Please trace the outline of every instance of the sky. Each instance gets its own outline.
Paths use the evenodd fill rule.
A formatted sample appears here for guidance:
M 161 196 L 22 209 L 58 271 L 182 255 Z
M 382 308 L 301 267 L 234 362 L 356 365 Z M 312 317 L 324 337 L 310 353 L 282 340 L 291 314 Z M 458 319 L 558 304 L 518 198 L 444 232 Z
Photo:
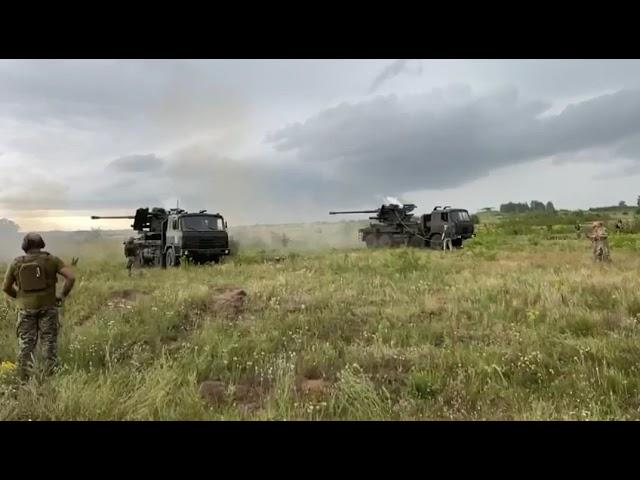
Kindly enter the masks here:
M 0 215 L 19 223 L 21 231 L 129 228 L 130 220 L 90 220 L 90 215 L 128 215 L 140 207 L 173 207 L 222 213 L 230 225 L 331 221 L 329 210 L 377 208 L 389 195 L 418 205 L 417 213 L 428 212 L 436 205 L 450 205 L 474 211 L 507 202 L 552 201 L 557 208 L 581 208 L 625 202 L 635 204 L 640 188 L 640 60 L 261 60 L 0 60 Z

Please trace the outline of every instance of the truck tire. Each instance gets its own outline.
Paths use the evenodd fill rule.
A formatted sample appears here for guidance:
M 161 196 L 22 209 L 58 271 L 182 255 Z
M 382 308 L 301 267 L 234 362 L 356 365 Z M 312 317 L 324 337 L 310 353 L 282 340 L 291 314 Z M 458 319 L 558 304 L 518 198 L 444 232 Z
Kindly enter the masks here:
M 213 256 L 212 258 L 212 262 L 215 264 L 219 264 L 221 260 L 221 257 L 219 256 Z
M 377 247 L 377 243 L 376 239 L 374 235 L 369 234 L 364 237 L 364 240 L 366 244 L 367 248 L 375 248 Z
M 176 256 L 174 251 L 173 248 L 168 248 L 165 254 L 165 263 L 167 268 L 175 267 L 179 266 L 180 262 L 178 257 Z
M 385 248 L 390 247 L 393 245 L 393 241 L 390 235 L 384 234 L 378 238 L 378 246 Z

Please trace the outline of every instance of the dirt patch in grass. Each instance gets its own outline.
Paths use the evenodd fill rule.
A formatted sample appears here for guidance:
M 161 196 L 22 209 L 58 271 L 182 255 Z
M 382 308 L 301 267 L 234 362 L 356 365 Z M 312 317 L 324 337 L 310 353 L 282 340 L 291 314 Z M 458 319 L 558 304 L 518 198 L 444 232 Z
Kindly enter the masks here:
M 314 395 L 320 395 L 326 393 L 329 385 L 327 381 L 323 379 L 305 379 L 307 378 L 301 380 L 300 386 L 300 390 L 302 393 Z
M 227 402 L 233 402 L 242 413 L 250 413 L 260 408 L 262 404 L 262 400 L 267 392 L 267 387 L 250 383 L 240 383 L 233 385 L 214 380 L 208 380 L 201 383 L 199 390 L 200 397 L 211 406 L 217 406 Z
M 236 287 L 227 287 L 223 288 L 215 288 L 211 290 L 212 295 L 207 304 L 207 308 L 211 311 L 216 311 L 233 315 L 237 315 L 244 311 L 247 294 L 244 289 Z
M 323 396 L 329 392 L 330 383 L 321 372 L 314 368 L 311 368 L 306 371 L 304 375 L 300 376 L 296 379 L 296 388 L 299 393 L 316 399 Z
M 430 292 L 426 293 L 424 299 L 423 310 L 426 314 L 431 315 L 436 315 L 444 311 L 447 303 L 445 295 L 441 292 Z
M 144 292 L 139 291 L 134 289 L 125 289 L 112 292 L 109 296 L 107 302 L 107 307 L 118 308 L 132 308 L 133 305 L 140 300 L 149 296 L 149 294 Z
M 199 389 L 199 395 L 204 401 L 210 405 L 218 405 L 223 403 L 226 399 L 227 387 L 223 382 L 219 381 L 213 381 L 209 380 L 201 383 Z

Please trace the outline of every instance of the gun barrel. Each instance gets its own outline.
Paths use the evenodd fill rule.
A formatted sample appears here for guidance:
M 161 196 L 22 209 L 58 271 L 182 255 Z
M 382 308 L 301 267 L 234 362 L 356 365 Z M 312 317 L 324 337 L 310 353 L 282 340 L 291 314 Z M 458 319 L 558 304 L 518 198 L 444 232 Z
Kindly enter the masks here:
M 359 211 L 333 211 L 329 212 L 330 215 L 341 214 L 349 214 L 378 213 L 378 210 L 363 210 Z
M 98 219 L 135 219 L 135 216 L 91 216 L 92 221 L 93 220 Z

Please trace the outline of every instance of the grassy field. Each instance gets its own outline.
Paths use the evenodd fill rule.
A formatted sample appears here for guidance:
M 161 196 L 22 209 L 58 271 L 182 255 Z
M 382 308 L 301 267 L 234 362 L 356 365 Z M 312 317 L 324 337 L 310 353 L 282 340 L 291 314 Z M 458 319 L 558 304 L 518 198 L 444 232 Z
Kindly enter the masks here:
M 76 286 L 61 315 L 60 371 L 56 376 L 19 385 L 10 371 L 0 372 L 0 419 L 580 419 L 640 419 L 640 234 L 612 236 L 612 264 L 592 264 L 588 240 L 577 240 L 567 228 L 540 229 L 527 234 L 504 234 L 481 224 L 478 237 L 466 243 L 464 249 L 449 253 L 408 249 L 369 251 L 359 248 L 296 252 L 294 248 L 268 252 L 246 249 L 220 266 L 184 266 L 176 270 L 145 270 L 130 278 L 126 275 L 119 245 L 102 246 L 100 255 L 81 255 Z M 15 312 L 11 301 L 0 300 L 0 362 L 16 359 Z

